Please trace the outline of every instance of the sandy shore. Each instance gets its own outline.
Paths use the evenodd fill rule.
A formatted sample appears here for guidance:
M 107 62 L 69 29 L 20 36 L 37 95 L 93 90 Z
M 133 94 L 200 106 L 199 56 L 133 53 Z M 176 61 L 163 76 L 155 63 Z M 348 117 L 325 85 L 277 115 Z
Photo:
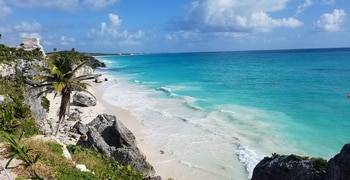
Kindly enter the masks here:
M 107 114 L 115 115 L 128 129 L 132 131 L 136 138 L 139 147 L 142 152 L 146 155 L 148 162 L 152 164 L 156 171 L 156 175 L 162 176 L 163 179 L 167 179 L 173 177 L 175 169 L 168 166 L 164 166 L 158 162 L 166 161 L 160 150 L 156 150 L 148 146 L 147 145 L 144 140 L 144 135 L 142 132 L 142 128 L 141 121 L 134 116 L 127 110 L 110 104 L 103 100 L 103 94 L 104 90 L 98 87 L 101 84 L 92 82 L 90 87 L 88 87 L 88 91 L 95 95 L 97 102 L 96 106 L 86 107 L 73 106 L 72 104 L 70 107 L 70 112 L 76 110 L 80 112 L 81 121 L 84 125 L 90 122 L 100 114 L 106 113 Z M 57 120 L 57 112 L 59 108 L 61 98 L 58 96 L 54 98 L 54 94 L 52 93 L 46 95 L 50 102 L 50 110 L 47 117 Z M 76 122 L 70 122 L 73 124 Z

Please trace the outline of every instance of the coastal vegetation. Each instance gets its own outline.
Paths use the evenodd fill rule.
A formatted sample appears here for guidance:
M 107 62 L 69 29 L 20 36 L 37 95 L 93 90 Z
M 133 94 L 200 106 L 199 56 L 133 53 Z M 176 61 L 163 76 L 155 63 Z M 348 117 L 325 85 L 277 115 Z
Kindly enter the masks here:
M 47 62 L 48 68 L 43 69 L 46 74 L 37 76 L 36 79 L 40 81 L 40 84 L 35 87 L 43 87 L 47 88 L 38 95 L 39 96 L 48 92 L 54 91 L 56 97 L 58 93 L 61 97 L 61 101 L 58 114 L 59 122 L 55 135 L 58 133 L 60 126 L 64 120 L 66 114 L 69 110 L 70 99 L 73 91 L 87 91 L 87 83 L 82 81 L 94 78 L 89 75 L 83 75 L 75 77 L 75 73 L 87 62 L 85 61 L 81 62 L 80 57 L 78 53 L 74 51 L 65 51 L 58 53 L 52 54 Z
M 15 82 L 14 82 L 0 78 L 0 95 L 5 96 L 4 101 L 0 102 L 0 124 L 1 130 L 0 132 L 13 134 L 19 136 L 24 131 L 26 136 L 31 136 L 39 133 L 37 125 L 34 118 L 32 116 L 28 106 L 24 104 L 24 100 L 23 93 L 26 87 L 19 77 L 17 77 Z
M 294 160 L 298 162 L 305 160 L 309 160 L 315 168 L 316 170 L 321 171 L 325 171 L 327 169 L 328 161 L 326 159 L 313 157 L 310 158 L 309 156 L 301 156 L 293 154 L 291 154 L 290 157 Z M 276 153 L 272 153 L 271 157 L 269 158 L 273 159 L 280 158 L 282 155 Z
M 0 63 L 5 63 L 14 62 L 16 58 L 17 59 L 22 59 L 31 60 L 38 59 L 42 60 L 43 58 L 43 54 L 40 49 L 41 48 L 36 48 L 32 50 L 24 50 L 22 46 L 16 47 L 8 47 L 2 44 L 0 44 Z
M 25 98 L 24 93 L 28 91 L 31 87 L 24 82 L 26 78 L 18 71 L 15 76 L 10 78 L 0 77 L 0 142 L 6 150 L 1 152 L 1 156 L 8 159 L 5 167 L 13 167 L 19 178 L 30 179 L 142 179 L 142 174 L 136 172 L 129 166 L 123 165 L 110 158 L 105 157 L 101 154 L 92 150 L 73 145 L 68 147 L 73 159 L 68 159 L 63 156 L 62 145 L 52 141 L 44 140 L 43 136 L 40 136 L 41 133 L 29 107 L 24 101 Z M 37 60 L 44 61 L 47 67 L 41 68 L 43 75 L 37 78 L 41 80 L 38 85 L 39 86 L 48 88 L 39 95 L 43 95 L 50 90 L 62 95 L 62 103 L 59 116 L 60 121 L 63 121 L 70 101 L 70 94 L 74 90 L 86 90 L 86 83 L 81 81 L 90 78 L 87 76 L 74 76 L 75 72 L 86 63 L 86 55 L 80 53 L 75 51 L 66 51 L 56 52 L 47 59 L 41 56 L 37 58 L 34 50 L 30 52 L 20 50 L 20 49 L 9 47 L 0 44 L 0 64 L 9 64 L 16 63 L 16 59 Z M 41 106 L 47 111 L 49 111 L 50 101 L 43 96 L 41 99 Z M 90 171 L 81 171 L 74 166 L 77 164 L 85 164 Z M 19 160 L 19 164 L 13 161 L 15 159 Z

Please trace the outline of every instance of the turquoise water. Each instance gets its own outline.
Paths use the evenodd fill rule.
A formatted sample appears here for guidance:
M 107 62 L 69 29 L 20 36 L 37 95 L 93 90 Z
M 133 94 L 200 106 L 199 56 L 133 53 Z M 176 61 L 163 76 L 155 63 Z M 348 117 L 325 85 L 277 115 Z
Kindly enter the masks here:
M 97 70 L 111 78 L 105 85 L 104 100 L 129 109 L 141 119 L 144 126 L 148 129 L 149 140 L 157 140 L 155 147 L 172 150 L 172 155 L 188 166 L 213 173 L 213 177 L 217 176 L 223 179 L 234 179 L 232 172 L 251 175 L 253 167 L 261 158 L 274 152 L 281 153 L 292 153 L 329 158 L 335 155 L 342 147 L 346 143 L 350 142 L 350 100 L 347 96 L 350 92 L 350 49 L 320 49 L 312 50 L 259 51 L 239 52 L 152 54 L 125 56 L 101 56 L 97 58 L 107 63 L 108 68 Z M 217 157 L 218 151 L 224 157 Z

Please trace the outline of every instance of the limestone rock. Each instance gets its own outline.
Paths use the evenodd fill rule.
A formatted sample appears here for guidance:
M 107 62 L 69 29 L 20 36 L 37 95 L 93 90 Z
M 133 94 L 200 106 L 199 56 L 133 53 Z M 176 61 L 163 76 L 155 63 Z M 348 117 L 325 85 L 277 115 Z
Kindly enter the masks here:
M 283 155 L 276 158 L 265 157 L 262 161 L 260 161 L 254 169 L 253 173 L 252 180 L 294 180 L 323 180 L 325 172 L 323 171 L 318 171 L 313 165 L 310 160 L 298 160 L 292 155 L 287 156 Z
M 81 116 L 80 118 L 80 113 L 76 111 L 74 111 L 71 113 L 70 114 L 68 118 L 68 121 L 76 121 L 80 120 Z
M 350 142 L 349 144 L 345 144 L 342 149 L 341 152 L 334 157 L 330 159 L 328 164 L 327 171 L 325 178 L 325 180 L 350 180 Z
M 87 93 L 80 92 L 76 92 L 73 96 L 73 104 L 76 105 L 86 107 L 90 106 L 94 106 L 96 105 L 96 101 L 95 97 L 94 97 L 91 95 Z
M 1 64 L 0 67 L 0 76 L 3 77 L 7 77 L 13 75 L 15 75 L 16 72 L 15 65 L 14 63 L 10 65 L 5 64 Z
M 31 111 L 33 116 L 37 121 L 40 120 L 44 119 L 47 117 L 47 113 L 46 111 L 41 104 L 42 99 L 40 96 L 38 99 L 37 94 L 39 94 L 42 90 L 43 92 L 43 88 L 29 88 L 28 90 L 24 92 L 24 101 L 29 107 Z
M 111 115 L 104 114 L 100 114 L 92 121 L 84 127 L 84 125 L 79 122 L 74 125 L 74 128 L 84 137 L 85 135 L 88 139 L 80 139 L 77 144 L 86 147 L 92 148 L 98 151 L 103 153 L 106 157 L 112 157 L 118 161 L 125 164 L 132 166 L 135 171 L 142 172 L 145 177 L 152 177 L 155 175 L 155 171 L 153 167 L 146 161 L 146 158 L 137 147 L 135 138 L 131 131 L 126 128 L 115 116 Z

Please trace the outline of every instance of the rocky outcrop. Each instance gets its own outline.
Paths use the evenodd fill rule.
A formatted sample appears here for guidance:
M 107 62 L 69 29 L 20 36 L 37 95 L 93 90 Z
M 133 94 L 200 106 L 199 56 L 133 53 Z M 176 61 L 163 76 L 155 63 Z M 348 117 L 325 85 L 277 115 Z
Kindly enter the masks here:
M 87 65 L 84 65 L 76 71 L 74 75 L 74 76 L 78 77 L 79 76 L 85 75 L 92 74 L 94 73 L 94 69 L 91 67 Z
M 344 145 L 340 153 L 338 154 L 334 157 L 329 160 L 328 166 L 327 168 L 327 172 L 325 176 L 325 180 L 350 180 L 350 143 L 345 145 Z
M 90 94 L 82 92 L 76 92 L 73 96 L 73 104 L 79 106 L 87 107 L 90 106 L 95 106 L 97 102 L 96 103 L 96 98 L 94 97 Z
M 299 157 L 295 155 L 272 157 L 266 157 L 258 163 L 254 169 L 253 173 L 252 180 L 313 180 L 350 180 L 350 143 L 343 146 L 341 152 L 329 160 L 326 170 L 320 170 L 320 161 L 314 161 L 308 158 L 304 160 Z
M 27 82 L 31 82 L 31 79 L 40 73 L 36 70 L 36 67 L 44 65 L 43 61 L 36 60 L 30 61 L 25 60 L 21 59 L 17 59 L 15 63 L 11 63 L 10 65 L 5 64 L 1 64 L 0 67 L 0 76 L 6 79 L 13 80 L 15 80 L 16 73 L 19 73 L 26 77 L 25 81 Z M 25 104 L 29 106 L 30 110 L 32 111 L 33 117 L 37 120 L 41 120 L 46 118 L 47 117 L 45 109 L 41 106 L 41 98 L 36 96 L 42 90 L 41 88 L 35 89 L 31 89 L 29 87 L 27 91 L 25 91 L 24 96 Z
M 46 111 L 41 104 L 42 100 L 41 96 L 39 97 L 36 96 L 39 94 L 42 90 L 43 92 L 43 88 L 29 88 L 28 90 L 24 92 L 24 99 L 25 104 L 29 107 L 31 111 L 33 116 L 37 121 L 40 120 L 46 119 L 47 115 L 47 113 Z
M 9 65 L 7 64 L 0 64 L 0 76 L 5 78 L 11 76 L 15 75 L 16 72 L 15 65 L 14 63 Z
M 93 69 L 100 67 L 104 67 L 102 68 L 106 67 L 106 64 L 96 59 L 95 57 L 91 56 L 86 56 L 87 62 L 87 63 L 91 65 Z
M 73 128 L 81 135 L 81 139 L 79 140 L 77 144 L 88 148 L 92 148 L 97 151 L 101 152 L 108 157 L 112 157 L 116 160 L 124 164 L 132 166 L 134 170 L 138 171 L 143 173 L 144 177 L 152 177 L 155 175 L 155 171 L 153 167 L 146 161 L 146 158 L 141 152 L 136 145 L 136 140 L 134 136 L 131 131 L 124 126 L 115 116 L 111 115 L 104 114 L 100 114 L 91 122 L 85 126 L 79 122 L 75 124 Z
M 320 171 L 315 168 L 313 164 L 310 160 L 301 160 L 297 159 L 295 155 L 291 155 L 287 156 L 284 155 L 276 158 L 270 157 L 266 157 L 261 161 L 258 164 L 255 168 L 253 172 L 252 180 L 279 180 L 283 179 L 288 180 L 296 179 L 301 180 L 322 180 L 325 173 L 324 171 Z

